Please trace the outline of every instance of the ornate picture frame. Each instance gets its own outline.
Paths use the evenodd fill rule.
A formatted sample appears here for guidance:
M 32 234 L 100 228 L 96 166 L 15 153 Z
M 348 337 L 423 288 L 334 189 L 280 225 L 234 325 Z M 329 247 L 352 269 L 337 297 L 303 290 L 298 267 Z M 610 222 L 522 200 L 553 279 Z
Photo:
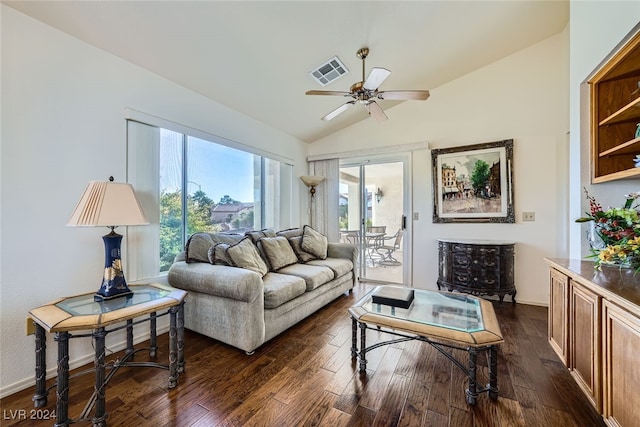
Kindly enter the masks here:
M 482 223 L 516 223 L 513 205 L 513 139 L 494 142 L 432 150 L 433 192 L 434 205 L 433 216 L 433 223 L 477 222 Z

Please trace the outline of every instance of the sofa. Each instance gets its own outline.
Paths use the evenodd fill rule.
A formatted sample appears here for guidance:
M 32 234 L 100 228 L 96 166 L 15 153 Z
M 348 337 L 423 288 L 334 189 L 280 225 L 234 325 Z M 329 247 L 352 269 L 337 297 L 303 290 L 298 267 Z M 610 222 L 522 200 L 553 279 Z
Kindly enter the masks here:
M 353 244 L 328 242 L 325 236 L 308 226 L 276 232 L 269 229 L 238 234 L 224 233 L 195 233 L 189 239 L 183 252 L 177 255 L 168 273 L 168 281 L 171 286 L 188 291 L 185 307 L 185 327 L 245 351 L 248 355 L 261 345 L 297 323 L 354 287 L 356 278 L 354 268 L 357 264 L 358 250 Z

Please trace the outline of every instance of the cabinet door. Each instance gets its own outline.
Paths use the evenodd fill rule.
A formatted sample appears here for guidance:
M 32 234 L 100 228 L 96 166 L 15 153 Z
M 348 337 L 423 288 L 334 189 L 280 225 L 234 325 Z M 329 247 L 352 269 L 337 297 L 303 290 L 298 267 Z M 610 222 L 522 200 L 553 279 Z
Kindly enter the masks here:
M 640 370 L 638 366 L 638 356 L 640 352 L 640 319 L 614 304 L 608 301 L 603 301 L 603 331 L 604 337 L 603 349 L 604 373 L 603 414 L 609 426 L 622 426 L 627 427 L 638 426 L 640 418 Z
M 569 281 L 568 277 L 555 269 L 550 269 L 550 303 L 548 313 L 548 337 L 550 344 L 565 365 L 567 365 L 568 359 L 568 335 L 567 331 L 568 317 L 568 289 Z
M 569 348 L 571 349 L 568 366 L 575 380 L 597 410 L 601 413 L 600 330 L 600 297 L 577 283 L 570 280 L 570 312 L 569 331 L 570 343 Z

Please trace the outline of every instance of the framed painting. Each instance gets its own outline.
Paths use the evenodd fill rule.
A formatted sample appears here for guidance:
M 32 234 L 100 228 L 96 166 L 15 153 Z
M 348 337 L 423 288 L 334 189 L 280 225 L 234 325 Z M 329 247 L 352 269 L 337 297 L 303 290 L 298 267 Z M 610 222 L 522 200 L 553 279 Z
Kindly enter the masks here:
M 513 203 L 512 169 L 513 165 L 513 139 L 501 141 L 449 148 L 432 150 L 433 190 L 434 206 L 433 223 L 468 222 L 515 223 Z

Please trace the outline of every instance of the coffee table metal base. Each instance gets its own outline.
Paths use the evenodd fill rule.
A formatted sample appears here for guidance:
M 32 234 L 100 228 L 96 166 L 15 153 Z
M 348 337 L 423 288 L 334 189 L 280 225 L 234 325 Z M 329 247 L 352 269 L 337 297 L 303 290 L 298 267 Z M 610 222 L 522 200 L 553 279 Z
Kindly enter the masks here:
M 359 359 L 359 372 L 365 373 L 367 364 L 366 353 L 382 346 L 413 340 L 418 340 L 429 344 L 450 360 L 463 371 L 468 378 L 469 384 L 466 390 L 466 402 L 470 405 L 476 405 L 479 393 L 487 392 L 491 400 L 497 400 L 498 396 L 497 377 L 497 344 L 477 347 L 466 346 L 466 347 L 434 341 L 425 336 L 415 335 L 409 335 L 378 326 L 372 327 L 352 317 L 352 343 L 351 352 L 352 360 Z M 485 351 L 489 354 L 489 382 L 484 388 L 478 389 L 477 380 L 477 355 Z M 381 332 L 400 337 L 379 343 L 366 347 L 366 329 L 375 329 Z M 446 348 L 462 350 L 467 352 L 469 357 L 467 366 L 451 354 Z M 358 350 L 358 330 L 360 328 L 360 347 Z

